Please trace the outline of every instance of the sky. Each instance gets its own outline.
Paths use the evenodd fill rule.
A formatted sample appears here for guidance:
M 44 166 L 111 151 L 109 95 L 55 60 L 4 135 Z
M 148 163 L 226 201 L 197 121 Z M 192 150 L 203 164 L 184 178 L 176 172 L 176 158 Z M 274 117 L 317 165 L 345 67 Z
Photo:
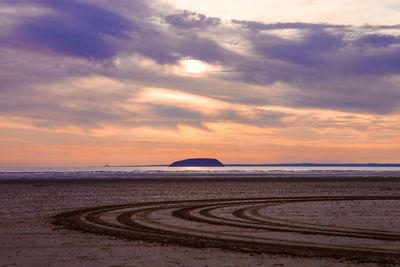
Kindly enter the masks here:
M 0 166 L 73 166 L 115 164 L 164 164 L 190 157 L 215 157 L 226 163 L 300 163 L 305 162 L 328 163 L 400 163 L 400 4 L 398 0 L 345 0 L 330 1 L 314 0 L 249 0 L 245 1 L 123 0 L 110 1 L 78 0 L 5 0 L 0 2 Z

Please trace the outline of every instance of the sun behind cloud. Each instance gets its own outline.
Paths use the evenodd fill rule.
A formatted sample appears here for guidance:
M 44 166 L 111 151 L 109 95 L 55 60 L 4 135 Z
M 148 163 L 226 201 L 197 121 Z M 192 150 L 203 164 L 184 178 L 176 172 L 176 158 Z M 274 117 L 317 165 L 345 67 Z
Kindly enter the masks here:
M 207 65 L 200 60 L 189 58 L 191 59 L 186 59 L 182 61 L 182 63 L 183 69 L 185 73 L 195 74 L 199 74 L 203 73 L 208 70 L 208 69 Z

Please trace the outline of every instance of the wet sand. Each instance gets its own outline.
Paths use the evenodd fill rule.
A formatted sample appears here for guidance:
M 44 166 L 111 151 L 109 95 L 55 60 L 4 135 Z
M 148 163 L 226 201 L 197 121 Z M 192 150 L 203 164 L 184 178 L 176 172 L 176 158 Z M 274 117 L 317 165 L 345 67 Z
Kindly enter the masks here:
M 289 181 L 285 178 L 239 177 L 218 179 L 204 178 L 180 179 L 105 179 L 61 180 L 53 181 L 49 179 L 0 182 L 1 199 L 0 246 L 0 265 L 11 266 L 220 266 L 398 266 L 400 262 L 400 180 L 394 177 L 383 179 L 378 177 L 328 178 L 296 178 Z

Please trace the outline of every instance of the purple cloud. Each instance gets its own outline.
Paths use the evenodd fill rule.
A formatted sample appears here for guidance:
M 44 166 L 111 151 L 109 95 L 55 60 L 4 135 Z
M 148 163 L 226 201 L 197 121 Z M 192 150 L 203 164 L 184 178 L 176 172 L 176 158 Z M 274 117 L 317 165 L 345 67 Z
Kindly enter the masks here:
M 143 55 L 163 64 L 176 62 L 184 57 L 195 57 L 202 60 L 212 62 L 223 61 L 224 51 L 214 41 L 200 37 L 190 33 L 178 36 L 164 31 L 152 23 L 149 17 L 153 14 L 148 14 L 143 17 L 142 11 L 135 15 L 135 9 L 130 18 L 126 17 L 99 5 L 91 4 L 75 0 L 69 1 L 55 1 L 41 0 L 33 3 L 51 11 L 40 16 L 24 17 L 19 18 L 17 24 L 10 30 L 11 34 L 4 36 L 1 41 L 11 47 L 39 51 L 43 53 L 50 53 L 93 60 L 104 60 L 111 59 L 120 54 L 134 53 Z M 213 18 L 206 18 L 197 13 L 199 23 L 208 24 L 217 22 Z M 18 1 L 17 4 L 29 4 L 25 1 Z M 145 6 L 147 1 L 140 1 Z M 187 12 L 186 16 L 193 16 Z
M 358 27 L 339 25 L 300 23 L 277 23 L 267 24 L 249 21 L 232 21 L 242 27 L 234 27 L 219 19 L 188 11 L 175 13 L 171 10 L 155 10 L 145 0 L 119 1 L 117 6 L 108 2 L 60 1 L 40 0 L 35 1 L 8 1 L 1 3 L 16 8 L 25 5 L 43 8 L 46 12 L 29 16 L 15 16 L 13 24 L 0 34 L 0 51 L 2 59 L 0 93 L 0 114 L 7 116 L 26 117 L 44 124 L 55 125 L 60 124 L 99 127 L 104 124 L 133 125 L 164 125 L 175 127 L 180 123 L 200 127 L 204 121 L 232 121 L 264 127 L 275 126 L 284 127 L 285 114 L 261 111 L 257 107 L 261 105 L 277 105 L 295 108 L 314 108 L 383 114 L 400 112 L 400 87 L 389 78 L 400 74 L 400 38 L 394 34 L 378 32 L 388 26 L 394 30 L 396 25 L 367 26 L 375 33 L 365 33 L 366 26 Z M 210 115 L 188 109 L 147 103 L 148 115 L 140 114 L 120 107 L 129 105 L 128 99 L 134 98 L 140 87 L 160 87 L 221 100 L 233 104 L 243 104 L 253 111 L 251 116 L 246 116 L 234 110 L 228 110 Z M 97 76 L 123 81 L 133 87 L 105 95 L 100 89 L 87 92 L 70 89 L 73 95 L 57 94 L 57 85 L 52 89 L 39 89 L 52 84 L 68 83 L 70 78 Z M 186 57 L 190 57 L 221 66 L 221 71 L 211 72 L 198 78 L 164 72 L 165 65 L 175 64 Z M 138 57 L 149 59 L 159 68 L 153 68 L 128 60 Z M 296 29 L 296 36 L 284 36 L 272 31 L 278 29 Z M 277 83 L 288 87 L 275 93 L 274 87 Z M 126 61 L 126 65 L 115 63 L 114 59 Z
M 334 50 L 341 47 L 343 44 L 343 34 L 332 34 L 327 31 L 317 31 L 312 31 L 308 33 L 300 40 L 289 40 L 273 36 L 257 36 L 252 40 L 252 44 L 256 52 L 267 58 L 277 59 L 288 62 L 305 66 L 312 66 L 316 67 L 322 64 L 330 64 L 325 60 L 324 56 Z
M 221 19 L 220 18 L 212 17 L 207 17 L 203 14 L 195 13 L 197 12 L 192 12 L 185 10 L 182 11 L 174 14 L 169 15 L 165 17 L 165 21 L 169 24 L 179 28 L 204 28 L 216 26 L 220 24 L 221 23 Z
M 287 29 L 312 30 L 335 29 L 340 29 L 350 27 L 346 25 L 339 25 L 319 23 L 313 23 L 291 22 L 286 22 L 272 23 L 268 24 L 254 21 L 239 20 L 233 19 L 231 21 L 232 23 L 240 25 L 245 28 L 249 30 L 255 31 L 270 30 L 283 30 Z
M 46 52 L 91 59 L 107 59 L 116 55 L 120 48 L 118 40 L 129 40 L 129 33 L 138 30 L 135 24 L 131 21 L 117 14 L 102 7 L 75 1 L 48 1 L 42 0 L 34 2 L 40 6 L 50 9 L 49 13 L 44 15 L 20 19 L 19 23 L 14 27 L 10 36 L 7 36 L 9 44 L 18 47 Z
M 355 45 L 362 47 L 366 47 L 381 48 L 396 44 L 400 44 L 400 37 L 394 35 L 374 34 L 370 34 L 362 36 L 355 41 Z

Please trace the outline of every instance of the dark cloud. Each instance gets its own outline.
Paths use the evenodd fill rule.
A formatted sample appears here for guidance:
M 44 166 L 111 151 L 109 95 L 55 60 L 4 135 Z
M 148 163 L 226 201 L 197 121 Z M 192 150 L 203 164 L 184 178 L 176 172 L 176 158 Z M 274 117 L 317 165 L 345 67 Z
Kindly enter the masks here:
M 186 57 L 190 57 L 211 63 L 222 62 L 226 62 L 230 57 L 234 57 L 234 53 L 231 52 L 224 49 L 214 41 L 194 34 L 190 32 L 183 35 L 177 36 L 169 35 L 163 32 L 153 29 L 149 29 L 146 33 L 139 37 L 135 42 L 135 46 L 133 50 L 140 54 L 150 58 L 162 64 L 172 64 Z
M 265 57 L 284 61 L 305 66 L 318 66 L 326 63 L 324 56 L 334 50 L 342 46 L 344 36 L 341 34 L 332 34 L 328 32 L 319 30 L 307 33 L 301 40 L 289 40 L 274 36 L 257 36 L 252 41 L 255 51 Z
M 371 34 L 366 35 L 354 29 L 349 35 L 346 31 L 331 31 L 318 29 L 308 30 L 293 38 L 286 38 L 271 34 L 261 34 L 257 32 L 251 32 L 244 35 L 249 42 L 253 55 L 257 55 L 259 59 L 236 65 L 236 70 L 230 78 L 237 79 L 242 82 L 268 86 L 278 82 L 287 83 L 291 88 L 280 94 L 268 99 L 269 102 L 292 107 L 314 107 L 353 112 L 382 113 L 392 113 L 400 111 L 400 91 L 398 85 L 388 80 L 390 76 L 400 74 L 400 49 L 398 37 L 393 35 Z
M 272 34 L 265 34 L 253 33 L 245 35 L 249 41 L 254 53 L 258 55 L 265 60 L 278 60 L 285 63 L 294 64 L 305 67 L 309 70 L 313 70 L 314 74 L 321 74 L 325 75 L 329 72 L 332 77 L 338 74 L 347 76 L 354 75 L 388 75 L 395 74 L 400 72 L 399 58 L 400 44 L 400 39 L 397 35 L 369 34 L 363 34 L 354 29 L 349 35 L 347 31 L 331 31 L 320 29 L 309 29 L 295 38 L 291 39 L 285 38 Z M 307 72 L 300 69 L 292 75 L 302 74 L 303 75 Z M 257 69 L 257 64 L 252 66 L 253 69 Z M 265 64 L 265 61 L 259 61 L 259 64 Z M 271 61 L 268 65 L 275 65 Z M 315 78 L 322 75 L 313 76 Z M 281 80 L 282 76 L 277 78 Z
M 366 51 L 362 52 L 358 51 L 352 51 L 353 53 L 349 52 L 346 56 L 352 56 L 352 58 L 345 58 L 346 55 L 340 55 L 343 57 L 339 63 L 343 66 L 343 72 L 347 71 L 348 73 L 355 74 L 376 76 L 377 80 L 381 76 L 388 76 L 398 74 L 400 73 L 400 48 L 395 48 L 389 49 L 370 51 Z
M 350 26 L 344 25 L 324 24 L 312 23 L 290 22 L 284 22 L 267 24 L 259 22 L 253 21 L 239 20 L 233 19 L 232 22 L 252 31 L 273 30 L 297 29 L 302 30 L 308 29 L 312 30 L 333 29 L 339 29 L 348 27 Z
M 169 24 L 175 26 L 175 27 L 191 29 L 189 28 L 204 28 L 216 26 L 220 24 L 221 23 L 221 19 L 220 18 L 212 17 L 206 17 L 205 15 L 194 12 L 186 11 L 188 10 L 185 10 L 181 11 L 181 12 L 169 15 L 165 17 L 165 21 Z
M 18 22 L 8 35 L 0 37 L 0 42 L 11 47 L 20 48 L 59 55 L 64 55 L 93 60 L 106 60 L 111 59 L 120 54 L 129 54 L 136 53 L 152 59 L 162 64 L 174 63 L 184 57 L 193 57 L 210 62 L 223 61 L 226 53 L 215 41 L 197 36 L 190 32 L 177 35 L 166 31 L 152 23 L 151 19 L 152 13 L 148 10 L 133 11 L 130 17 L 119 14 L 116 10 L 110 10 L 100 5 L 73 0 L 69 1 L 62 0 L 58 1 L 39 0 L 33 3 L 51 10 L 39 16 L 25 17 L 18 18 Z M 197 20 L 192 21 L 203 25 L 216 23 L 215 18 L 208 18 L 196 13 Z M 11 6 L 30 4 L 26 1 L 18 1 Z M 186 12 L 187 20 L 194 14 Z M 143 6 L 147 6 L 146 1 L 135 1 L 141 2 Z
M 257 22 L 232 20 L 242 27 L 231 27 L 219 19 L 188 11 L 174 13 L 170 10 L 155 10 L 155 6 L 144 0 L 110 2 L 106 1 L 65 1 L 38 0 L 34 1 L 6 1 L 2 3 L 17 9 L 24 5 L 44 8 L 45 12 L 29 16 L 15 16 L 13 25 L 0 34 L 0 111 L 2 115 L 28 118 L 39 125 L 77 125 L 81 127 L 101 127 L 108 124 L 123 126 L 145 125 L 175 127 L 180 124 L 202 127 L 205 121 L 227 121 L 255 125 L 261 127 L 284 127 L 287 114 L 259 109 L 263 104 L 294 108 L 317 108 L 344 111 L 386 114 L 400 112 L 400 87 L 389 78 L 400 74 L 400 40 L 397 35 L 378 32 L 387 29 L 397 29 L 398 25 L 387 25 L 354 27 L 342 25 L 299 23 L 280 23 L 266 24 Z M 127 108 L 139 87 L 160 87 L 221 100 L 235 104 L 244 104 L 248 109 L 247 113 L 234 109 L 230 109 L 211 114 L 186 108 L 144 102 L 148 114 L 139 113 Z M 99 76 L 122 81 L 133 86 L 105 94 L 101 84 L 97 90 L 81 91 L 71 87 L 69 95 L 59 91 L 58 85 L 64 81 L 68 84 L 71 78 Z M 177 75 L 164 70 L 186 57 L 190 57 L 221 66 L 221 70 L 209 72 L 202 76 Z M 296 35 L 283 36 L 271 30 L 296 29 Z M 129 60 L 137 57 L 153 60 L 148 65 Z M 117 58 L 126 64 L 117 64 L 113 60 Z M 149 67 L 154 62 L 157 68 Z M 366 34 L 366 27 L 372 30 Z
M 362 29 L 366 29 L 379 30 L 390 30 L 395 29 L 393 30 L 400 29 L 400 24 L 390 25 L 371 25 L 367 24 L 359 27 Z
M 14 28 L 11 36 L 7 36 L 10 44 L 34 50 L 51 52 L 59 54 L 79 57 L 91 59 L 107 59 L 116 55 L 121 47 L 117 40 L 128 40 L 130 33 L 138 30 L 136 25 L 131 21 L 116 13 L 96 5 L 73 1 L 48 1 L 42 0 L 35 3 L 52 10 L 46 14 L 22 19 Z
M 400 37 L 394 35 L 374 34 L 370 34 L 359 37 L 355 42 L 354 42 L 356 46 L 363 47 L 368 47 L 368 46 L 376 48 L 380 48 L 385 47 L 396 44 L 400 44 Z
M 250 37 L 251 43 L 255 53 L 266 59 L 272 59 L 305 67 L 312 72 L 311 76 L 306 75 L 306 78 L 326 78 L 326 74 L 332 77 L 339 75 L 347 77 L 353 75 L 388 75 L 400 73 L 400 46 L 399 48 L 400 40 L 397 36 L 381 35 L 362 35 L 352 39 L 341 33 L 316 30 L 307 32 L 299 39 L 287 39 L 273 35 L 255 35 Z M 306 72 L 300 70 L 292 75 L 300 74 L 305 75 Z

